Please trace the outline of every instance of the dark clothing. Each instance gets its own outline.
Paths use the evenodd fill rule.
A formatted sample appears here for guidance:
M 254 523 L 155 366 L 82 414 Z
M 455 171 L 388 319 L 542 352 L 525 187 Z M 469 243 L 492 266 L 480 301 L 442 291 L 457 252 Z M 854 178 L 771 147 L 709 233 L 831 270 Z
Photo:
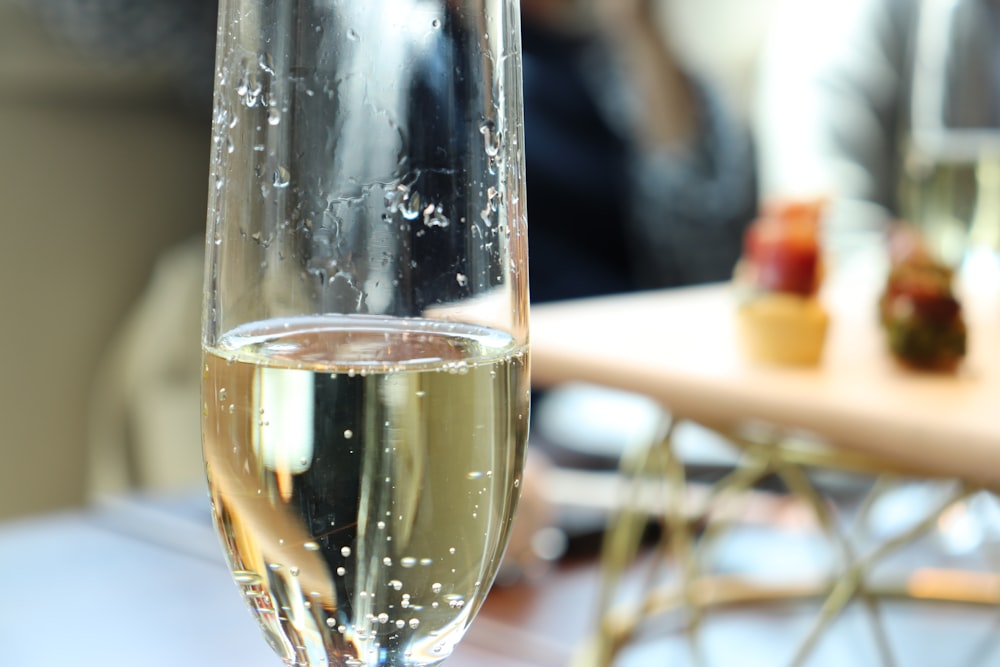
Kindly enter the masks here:
M 594 43 L 552 35 L 525 26 L 522 33 L 529 238 L 532 301 L 537 302 L 728 279 L 739 254 L 742 231 L 756 213 L 756 185 L 753 154 L 747 134 L 727 113 L 717 96 L 707 86 L 695 81 L 701 134 L 687 152 L 648 153 L 635 146 L 627 125 L 626 95 L 616 74 Z

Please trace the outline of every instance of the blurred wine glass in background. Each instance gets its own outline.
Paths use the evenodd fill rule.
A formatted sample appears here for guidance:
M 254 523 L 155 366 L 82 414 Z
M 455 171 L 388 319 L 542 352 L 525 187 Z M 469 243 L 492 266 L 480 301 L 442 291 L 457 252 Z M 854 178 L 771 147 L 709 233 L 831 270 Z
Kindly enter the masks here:
M 903 162 L 900 204 L 902 215 L 919 225 L 926 235 L 928 243 L 941 260 L 956 268 L 971 260 L 992 265 L 995 280 L 997 254 L 1000 249 L 1000 4 L 992 0 L 922 0 L 914 39 L 915 55 L 911 78 L 910 136 L 903 144 Z

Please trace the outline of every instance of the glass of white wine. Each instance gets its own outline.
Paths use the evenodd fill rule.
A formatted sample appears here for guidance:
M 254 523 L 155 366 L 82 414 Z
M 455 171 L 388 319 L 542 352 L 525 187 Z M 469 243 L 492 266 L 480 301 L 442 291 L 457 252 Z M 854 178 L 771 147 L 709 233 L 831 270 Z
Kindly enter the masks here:
M 518 0 L 222 0 L 219 18 L 203 330 L 203 444 L 214 517 L 232 573 L 267 641 L 287 666 L 433 665 L 447 658 L 484 601 L 507 544 L 521 480 L 529 410 L 527 261 Z
M 914 28 L 914 62 L 910 80 L 911 104 L 909 111 L 910 134 L 903 147 L 903 163 L 900 199 L 902 216 L 919 225 L 939 259 L 957 269 L 973 256 L 984 257 L 991 265 L 1000 261 L 1000 3 L 995 0 L 919 0 L 919 17 Z

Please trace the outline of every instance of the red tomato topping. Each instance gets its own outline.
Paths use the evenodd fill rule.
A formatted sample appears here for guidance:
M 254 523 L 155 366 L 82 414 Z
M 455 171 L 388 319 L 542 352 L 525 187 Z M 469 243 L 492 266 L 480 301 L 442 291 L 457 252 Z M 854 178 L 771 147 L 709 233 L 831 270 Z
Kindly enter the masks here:
M 800 294 L 806 296 L 815 293 L 819 286 L 821 261 L 819 238 L 819 223 L 822 213 L 822 201 L 790 201 L 773 203 L 765 207 L 761 216 L 748 229 L 744 238 L 744 256 L 751 266 L 751 275 L 755 285 L 763 290 Z

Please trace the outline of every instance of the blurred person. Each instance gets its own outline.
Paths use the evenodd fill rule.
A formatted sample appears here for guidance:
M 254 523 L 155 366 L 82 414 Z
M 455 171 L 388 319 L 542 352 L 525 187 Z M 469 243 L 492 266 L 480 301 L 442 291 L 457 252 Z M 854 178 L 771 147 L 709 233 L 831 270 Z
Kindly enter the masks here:
M 738 254 L 742 230 L 756 210 L 756 183 L 753 151 L 749 136 L 716 89 L 684 68 L 659 20 L 660 5 L 653 0 L 521 0 L 522 20 L 526 156 L 532 301 L 536 302 L 728 279 Z
M 896 213 L 899 141 L 905 131 L 913 39 L 920 2 L 916 0 L 832 0 L 806 3 L 786 0 L 776 19 L 763 54 L 754 128 L 759 150 L 762 196 L 828 196 L 834 199 L 873 205 L 873 215 Z
M 907 213 L 902 189 L 915 119 L 926 117 L 937 132 L 956 129 L 991 129 L 1000 126 L 999 78 L 993 66 L 997 28 L 1000 24 L 1000 1 L 940 2 L 936 0 L 831 0 L 806 3 L 786 0 L 778 15 L 763 55 L 754 127 L 760 158 L 761 189 L 765 196 L 824 195 L 837 200 L 869 205 L 874 216 L 896 217 Z M 942 30 L 950 19 L 965 41 L 963 52 L 948 53 L 951 61 L 932 62 L 934 56 L 945 56 Z M 934 103 L 920 95 L 930 87 L 941 83 L 944 99 Z M 934 82 L 932 78 L 961 73 L 955 80 Z

